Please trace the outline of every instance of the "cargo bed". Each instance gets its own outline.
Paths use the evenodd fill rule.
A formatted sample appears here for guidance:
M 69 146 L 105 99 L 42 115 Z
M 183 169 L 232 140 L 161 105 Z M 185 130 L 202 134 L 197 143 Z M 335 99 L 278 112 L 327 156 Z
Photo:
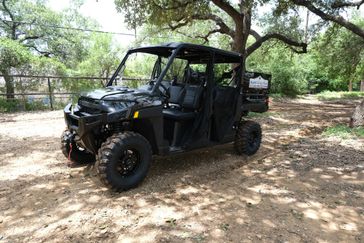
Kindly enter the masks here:
M 242 110 L 245 112 L 257 112 L 261 113 L 267 111 L 269 107 L 269 92 L 271 84 L 271 75 L 258 72 L 247 72 L 243 81 L 242 90 Z

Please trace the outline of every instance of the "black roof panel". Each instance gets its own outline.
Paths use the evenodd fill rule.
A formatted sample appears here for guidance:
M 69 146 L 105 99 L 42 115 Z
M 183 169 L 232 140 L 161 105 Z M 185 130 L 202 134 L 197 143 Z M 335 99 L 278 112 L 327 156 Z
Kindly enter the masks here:
M 159 55 L 167 57 L 172 53 L 172 51 L 180 47 L 184 52 L 178 54 L 177 58 L 185 59 L 196 62 L 203 59 L 206 60 L 207 55 L 210 53 L 215 53 L 215 62 L 217 63 L 230 62 L 234 62 L 239 63 L 241 59 L 241 54 L 236 52 L 228 51 L 212 47 L 207 46 L 188 43 L 170 42 L 172 43 L 167 43 L 158 45 L 142 47 L 131 49 L 130 52 L 142 52 Z M 204 57 L 203 52 L 207 53 L 205 59 Z

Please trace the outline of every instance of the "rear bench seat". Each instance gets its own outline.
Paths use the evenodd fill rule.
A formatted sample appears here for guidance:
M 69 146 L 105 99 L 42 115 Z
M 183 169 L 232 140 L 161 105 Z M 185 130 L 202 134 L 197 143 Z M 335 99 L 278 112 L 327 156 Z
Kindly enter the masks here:
M 199 107 L 203 91 L 203 87 L 196 85 L 186 85 L 185 87 L 181 86 L 170 86 L 169 92 L 170 92 L 169 104 L 169 108 L 163 110 L 164 117 L 168 119 L 181 121 L 182 120 L 188 120 L 192 119 L 197 115 L 196 111 Z

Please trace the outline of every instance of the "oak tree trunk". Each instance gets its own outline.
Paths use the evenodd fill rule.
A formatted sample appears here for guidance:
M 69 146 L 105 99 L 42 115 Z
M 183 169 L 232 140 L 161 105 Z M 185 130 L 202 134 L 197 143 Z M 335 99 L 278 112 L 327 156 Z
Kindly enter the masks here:
M 244 16 L 239 23 L 236 23 L 235 35 L 233 39 L 233 43 L 232 47 L 233 51 L 237 52 L 242 54 L 242 73 L 243 77 L 244 77 L 246 70 L 246 61 L 247 55 L 246 51 L 247 45 L 247 41 L 250 33 L 251 25 L 251 18 L 249 13 L 245 13 Z
M 353 83 L 351 79 L 349 82 L 349 84 L 348 88 L 349 92 L 352 92 L 353 90 Z
M 14 93 L 15 92 L 14 81 L 13 77 L 8 73 L 10 73 L 9 70 L 1 70 L 1 72 L 3 75 L 5 82 L 6 90 L 6 94 L 7 100 L 11 100 L 15 98 Z
M 353 127 L 364 126 L 364 99 L 354 110 L 352 117 L 351 115 L 350 124 L 349 124 L 353 129 Z

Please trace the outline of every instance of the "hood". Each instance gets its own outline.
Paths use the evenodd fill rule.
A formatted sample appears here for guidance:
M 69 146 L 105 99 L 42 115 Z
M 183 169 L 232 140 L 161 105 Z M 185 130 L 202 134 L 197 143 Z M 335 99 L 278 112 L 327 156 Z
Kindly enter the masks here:
M 114 86 L 104 88 L 95 90 L 85 93 L 81 94 L 81 97 L 85 97 L 87 99 L 97 100 L 114 101 L 126 101 L 124 100 L 131 101 L 136 101 L 137 98 L 149 96 L 147 92 L 135 89 L 130 89 L 126 87 Z
M 78 101 L 78 107 L 82 112 L 82 110 L 94 114 L 102 112 L 109 112 L 124 111 L 133 106 L 142 107 L 161 104 L 160 100 L 158 98 L 151 96 L 149 92 L 142 90 L 134 89 L 130 89 L 126 87 L 114 86 L 104 88 L 95 90 L 86 93 L 82 93 Z

